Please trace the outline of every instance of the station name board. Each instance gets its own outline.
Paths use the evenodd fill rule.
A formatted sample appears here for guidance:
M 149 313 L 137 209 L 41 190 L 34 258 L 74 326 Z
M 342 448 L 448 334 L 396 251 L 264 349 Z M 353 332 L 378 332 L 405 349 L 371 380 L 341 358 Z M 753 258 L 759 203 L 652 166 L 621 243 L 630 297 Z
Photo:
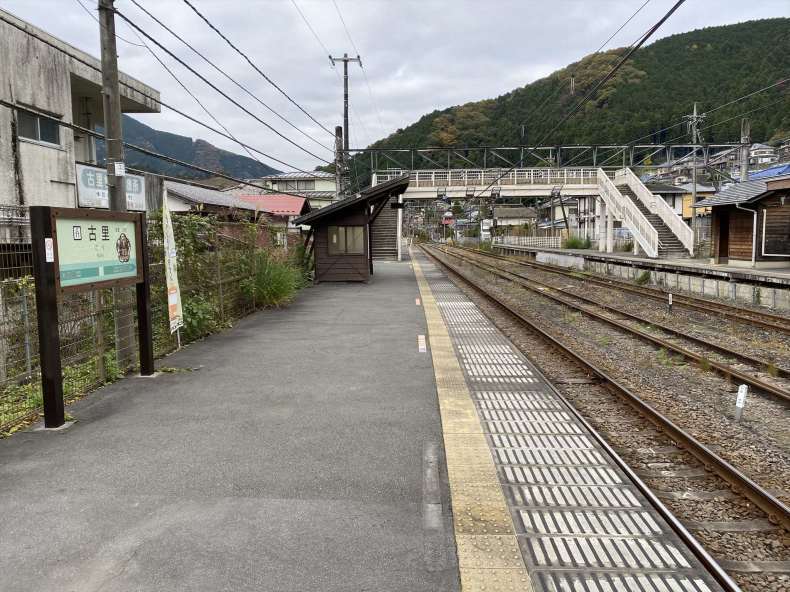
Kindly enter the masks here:
M 109 209 L 109 191 L 107 183 L 107 171 L 99 167 L 81 164 L 76 164 L 78 207 Z M 125 186 L 127 210 L 134 211 L 146 211 L 145 186 L 145 178 L 140 175 L 127 174 L 122 178 Z

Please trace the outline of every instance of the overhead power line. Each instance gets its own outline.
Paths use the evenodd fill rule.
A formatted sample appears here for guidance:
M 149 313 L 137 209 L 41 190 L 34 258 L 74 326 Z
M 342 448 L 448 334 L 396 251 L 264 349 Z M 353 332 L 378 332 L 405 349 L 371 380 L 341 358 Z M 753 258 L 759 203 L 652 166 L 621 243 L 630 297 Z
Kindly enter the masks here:
M 319 36 L 307 17 L 297 4 L 295 0 L 291 0 L 292 4 L 299 14 L 308 29 L 327 57 L 331 57 L 331 53 Z M 349 109 L 352 117 L 363 131 L 365 137 L 369 140 L 372 138 L 367 129 L 362 118 L 359 117 L 352 103 L 349 103 Z M 332 68 L 338 80 L 342 80 L 339 72 L 333 65 Z M 369 141 L 368 143 L 373 143 Z
M 631 56 L 638 49 L 652 36 L 655 32 L 686 0 L 677 0 L 676 2 L 665 15 L 635 42 L 616 64 L 611 68 L 609 72 L 596 83 L 585 95 L 574 108 L 569 111 L 536 145 L 539 145 L 579 110 L 606 82 L 614 76 L 614 75 Z M 507 174 L 516 168 L 514 165 L 501 174 L 482 190 L 473 194 L 473 198 L 480 195 L 502 179 Z
M 645 0 L 642 5 L 625 20 L 616 31 L 609 36 L 593 53 L 598 53 L 634 19 L 651 0 Z M 559 85 L 555 91 L 544 100 L 539 107 L 532 112 L 528 118 L 534 117 L 551 99 L 555 98 L 575 74 L 575 69 L 569 78 Z
M 183 0 L 186 5 L 199 17 L 238 54 L 261 76 L 304 114 L 325 131 L 329 134 L 334 137 L 334 133 L 320 122 L 304 108 L 291 97 L 267 75 L 242 51 L 235 45 L 206 17 L 188 0 Z
M 245 107 L 210 81 L 204 76 L 167 48 L 134 22 L 119 11 L 115 10 L 117 15 L 133 28 L 192 73 L 227 100 L 251 117 L 263 125 L 284 140 L 303 152 L 327 164 L 331 163 L 330 162 L 298 144 Z
M 206 114 L 230 136 L 237 142 L 238 141 L 229 130 L 229 129 L 218 120 L 199 99 L 175 74 L 160 58 L 142 39 L 136 31 L 132 31 L 141 43 L 133 43 L 121 37 L 116 33 L 115 37 L 129 44 L 135 46 L 145 48 L 182 89 L 197 103 Z M 102 28 L 103 26 L 99 18 L 95 15 L 83 4 L 81 0 L 75 0 Z M 243 147 L 250 157 L 263 166 L 267 166 L 257 158 L 249 148 Z
M 253 99 L 296 131 L 308 139 L 325 149 L 331 152 L 332 148 L 324 144 L 297 126 L 262 100 L 255 94 L 245 86 L 232 77 L 225 71 L 208 58 L 144 7 L 136 0 L 130 0 L 133 4 L 155 22 L 188 48 L 206 63 Z
M 298 172 L 312 173 L 260 150 L 229 135 L 215 128 L 194 116 L 190 115 L 179 109 L 146 92 L 137 86 L 133 86 L 120 79 L 119 84 L 127 88 L 132 92 L 140 95 L 151 102 L 168 109 L 182 117 L 218 135 L 235 142 L 242 147 L 247 148 L 268 159 Z M 21 26 L 17 23 L 4 17 L 0 14 L 1 21 L 15 28 L 53 49 L 67 56 L 71 59 L 101 74 L 101 68 L 95 64 L 78 56 L 66 52 L 63 48 L 36 34 L 35 32 Z
M 371 103 L 377 116 L 382 137 L 384 136 L 385 130 L 379 109 L 375 99 L 364 67 L 360 60 L 360 67 L 362 70 L 364 80 L 370 97 Z M 355 44 L 345 21 L 336 0 L 332 0 L 333 4 L 344 29 L 347 37 L 358 57 L 360 53 Z
M 123 142 L 124 147 L 146 155 L 213 176 L 233 181 L 246 186 L 254 187 L 269 193 L 290 195 L 296 197 L 304 198 L 304 195 L 274 189 L 252 182 L 234 177 L 221 172 L 209 169 L 168 156 L 128 142 Z M 37 110 L 0 99 L 0 105 L 10 109 L 27 113 L 49 121 L 58 125 L 99 139 L 106 140 L 105 135 L 90 129 L 72 123 L 68 123 L 50 115 Z

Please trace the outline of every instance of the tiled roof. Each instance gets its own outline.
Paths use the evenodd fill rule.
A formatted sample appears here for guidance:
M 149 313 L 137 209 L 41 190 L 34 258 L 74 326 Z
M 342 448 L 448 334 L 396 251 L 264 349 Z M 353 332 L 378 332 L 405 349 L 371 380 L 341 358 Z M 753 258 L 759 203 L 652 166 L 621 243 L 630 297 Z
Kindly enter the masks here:
M 257 180 L 279 180 L 302 179 L 312 179 L 316 178 L 327 179 L 335 179 L 335 174 L 322 171 L 314 171 L 312 172 L 291 172 L 279 173 L 262 177 Z
M 266 194 L 264 195 L 241 195 L 240 199 L 256 206 L 258 210 L 271 214 L 281 216 L 298 216 L 311 210 L 306 198 L 279 194 Z
M 650 182 L 645 184 L 646 188 L 650 191 L 655 194 L 670 193 L 675 194 L 684 193 L 683 189 L 677 186 L 664 183 Z
M 534 208 L 528 207 L 494 207 L 494 217 L 500 219 L 507 219 L 536 218 L 536 212 Z
M 255 205 L 237 198 L 222 191 L 204 188 L 168 180 L 165 180 L 165 186 L 169 192 L 185 200 L 198 204 L 205 204 L 222 207 L 249 210 L 255 211 Z
M 763 194 L 767 191 L 765 180 L 751 180 L 733 184 L 712 196 L 697 202 L 693 207 L 700 207 L 737 204 L 742 203 L 746 203 Z

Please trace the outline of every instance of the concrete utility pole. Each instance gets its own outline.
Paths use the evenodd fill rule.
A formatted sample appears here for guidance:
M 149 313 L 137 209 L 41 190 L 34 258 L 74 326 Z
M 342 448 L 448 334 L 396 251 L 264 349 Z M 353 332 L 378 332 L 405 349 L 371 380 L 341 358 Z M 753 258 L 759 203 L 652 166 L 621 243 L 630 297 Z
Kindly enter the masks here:
M 751 143 L 750 130 L 750 120 L 743 117 L 741 125 L 740 169 L 740 182 L 748 181 L 749 152 Z
M 335 176 L 337 196 L 339 197 L 345 194 L 346 189 L 345 168 L 343 145 L 343 130 L 341 126 L 335 126 Z
M 362 67 L 361 57 L 358 55 L 354 58 L 350 58 L 347 53 L 344 53 L 343 57 L 336 58 L 330 55 L 329 58 L 333 66 L 335 65 L 336 61 L 343 61 L 344 73 L 343 79 L 344 85 L 344 115 L 343 144 L 344 150 L 347 155 L 349 148 L 349 122 L 348 107 L 349 103 L 348 78 L 348 62 L 357 62 Z
M 102 86 L 105 132 L 106 160 L 109 207 L 111 211 L 123 212 L 127 210 L 125 183 L 125 173 L 119 81 L 114 14 L 114 0 L 98 0 L 99 14 L 102 71 Z M 113 288 L 114 319 L 116 356 L 119 368 L 125 370 L 133 364 L 134 322 L 132 313 L 125 301 L 123 288 Z
M 111 211 L 126 211 L 126 197 L 124 183 L 124 155 L 122 139 L 122 115 L 121 111 L 114 14 L 114 0 L 99 0 L 99 14 L 103 89 L 102 87 L 106 145 L 106 164 L 108 177 L 109 205 Z
M 692 143 L 694 146 L 692 156 L 692 227 L 694 238 L 694 252 L 697 252 L 698 228 L 697 214 L 693 207 L 697 201 L 697 145 L 700 141 L 699 132 L 699 123 L 705 118 L 704 114 L 698 114 L 697 107 L 697 102 L 695 102 L 692 116 L 686 116 L 688 128 L 692 136 Z

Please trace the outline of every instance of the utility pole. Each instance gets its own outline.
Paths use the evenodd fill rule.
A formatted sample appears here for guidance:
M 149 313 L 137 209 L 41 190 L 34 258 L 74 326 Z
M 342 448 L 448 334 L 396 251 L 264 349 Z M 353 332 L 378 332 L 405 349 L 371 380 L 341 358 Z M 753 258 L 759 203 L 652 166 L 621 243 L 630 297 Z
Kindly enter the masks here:
M 109 206 L 111 211 L 126 211 L 126 199 L 124 183 L 124 155 L 122 139 L 122 115 L 121 111 L 114 14 L 114 0 L 99 0 L 99 10 L 102 74 L 102 84 L 106 153 L 107 180 L 109 196 Z
M 343 61 L 344 73 L 343 79 L 344 85 L 344 113 L 343 120 L 344 124 L 343 129 L 343 145 L 344 151 L 347 156 L 349 149 L 349 117 L 348 113 L 349 99 L 348 82 L 349 78 L 348 73 L 348 62 L 357 62 L 362 67 L 361 57 L 358 55 L 354 58 L 350 58 L 347 53 L 344 53 L 343 57 L 336 58 L 330 55 L 329 58 L 333 66 L 335 65 L 336 61 Z
M 748 181 L 749 152 L 751 143 L 750 130 L 750 122 L 748 118 L 743 118 L 741 124 L 741 136 L 740 159 L 740 182 Z
M 343 130 L 341 126 L 335 126 L 335 176 L 337 197 L 344 196 L 347 187 L 346 180 L 346 171 L 343 147 Z
M 697 102 L 694 102 L 693 115 L 686 116 L 688 129 L 692 136 L 693 151 L 692 156 L 692 227 L 694 239 L 694 252 L 697 252 L 698 228 L 697 213 L 693 207 L 697 201 L 697 145 L 700 141 L 699 130 L 699 123 L 705 118 L 704 114 L 698 114 L 697 107 Z
M 122 130 L 122 114 L 121 110 L 114 13 L 114 0 L 98 0 L 99 15 L 102 73 L 102 87 L 105 135 L 107 180 L 110 211 L 123 212 L 127 211 L 125 184 L 125 172 Z M 132 365 L 134 334 L 133 318 L 122 288 L 113 288 L 113 295 L 116 353 L 119 368 L 124 370 Z

